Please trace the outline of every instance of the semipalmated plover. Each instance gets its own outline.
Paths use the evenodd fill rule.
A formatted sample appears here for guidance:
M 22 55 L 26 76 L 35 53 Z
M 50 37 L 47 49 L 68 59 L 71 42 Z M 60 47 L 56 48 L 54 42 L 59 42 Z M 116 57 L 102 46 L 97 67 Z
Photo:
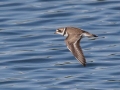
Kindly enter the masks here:
M 78 28 L 72 27 L 63 27 L 65 28 L 60 28 L 56 30 L 55 34 L 59 34 L 64 36 L 67 38 L 65 40 L 67 47 L 72 53 L 79 62 L 84 66 L 86 66 L 86 61 L 84 55 L 80 46 L 79 47 L 80 40 L 81 40 L 83 36 L 92 37 L 97 37 L 97 36 L 86 31 L 82 30 Z

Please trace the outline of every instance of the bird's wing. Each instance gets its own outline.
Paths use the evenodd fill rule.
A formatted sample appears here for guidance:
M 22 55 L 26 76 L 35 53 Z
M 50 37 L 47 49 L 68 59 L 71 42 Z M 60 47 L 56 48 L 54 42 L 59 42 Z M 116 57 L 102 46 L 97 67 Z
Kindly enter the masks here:
M 84 66 L 86 65 L 86 61 L 81 48 L 79 44 L 80 41 L 82 37 L 82 35 L 75 35 L 71 37 L 69 35 L 68 39 L 67 37 L 65 41 L 68 49 L 69 49 L 78 61 Z

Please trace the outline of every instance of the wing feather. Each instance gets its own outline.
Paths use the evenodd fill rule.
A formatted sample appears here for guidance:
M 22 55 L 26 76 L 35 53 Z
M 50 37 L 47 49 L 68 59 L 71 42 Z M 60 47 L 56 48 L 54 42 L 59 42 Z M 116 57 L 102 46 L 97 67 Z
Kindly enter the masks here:
M 86 66 L 86 61 L 81 48 L 79 44 L 80 41 L 82 37 L 82 35 L 73 35 L 75 36 L 66 38 L 65 42 L 66 42 L 67 47 L 72 53 L 79 62 L 84 66 Z

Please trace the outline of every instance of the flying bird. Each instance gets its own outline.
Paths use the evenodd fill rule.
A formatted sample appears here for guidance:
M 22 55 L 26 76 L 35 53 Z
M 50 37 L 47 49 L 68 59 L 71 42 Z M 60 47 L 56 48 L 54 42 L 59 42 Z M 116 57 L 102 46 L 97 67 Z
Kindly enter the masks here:
M 83 52 L 79 44 L 81 39 L 85 36 L 86 37 L 98 37 L 94 34 L 92 34 L 88 32 L 78 28 L 74 27 L 64 27 L 62 28 L 58 28 L 55 33 L 55 34 L 59 34 L 65 36 L 66 37 L 65 42 L 67 46 L 67 47 L 72 53 L 79 62 L 84 66 L 86 66 L 86 60 L 84 56 Z

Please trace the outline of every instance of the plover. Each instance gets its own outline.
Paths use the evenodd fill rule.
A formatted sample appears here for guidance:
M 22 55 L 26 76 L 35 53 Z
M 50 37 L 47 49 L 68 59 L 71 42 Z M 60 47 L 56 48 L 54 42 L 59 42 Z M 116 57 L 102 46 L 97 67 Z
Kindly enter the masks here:
M 86 60 L 84 56 L 83 52 L 79 44 L 81 39 L 83 39 L 81 38 L 85 36 L 90 37 L 97 37 L 97 36 L 88 32 L 78 28 L 74 27 L 64 27 L 62 28 L 58 28 L 55 33 L 55 34 L 59 34 L 64 36 L 67 38 L 65 40 L 67 47 L 72 53 L 79 62 L 84 66 L 86 66 Z

